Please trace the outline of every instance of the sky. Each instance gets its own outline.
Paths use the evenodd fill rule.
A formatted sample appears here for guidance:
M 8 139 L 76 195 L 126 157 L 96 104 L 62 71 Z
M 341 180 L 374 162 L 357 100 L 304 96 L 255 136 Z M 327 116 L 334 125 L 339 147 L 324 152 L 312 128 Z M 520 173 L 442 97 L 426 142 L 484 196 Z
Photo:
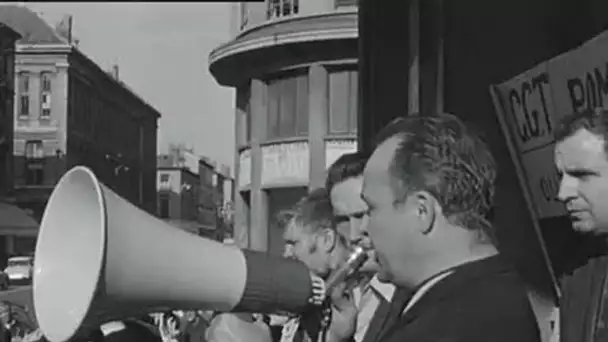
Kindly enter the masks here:
M 230 5 L 226 3 L 143 3 L 139 2 L 111 3 L 76 3 L 36 2 L 25 5 L 37 12 L 42 12 L 42 16 L 53 24 L 67 14 L 73 14 L 73 36 L 79 39 L 79 49 L 108 71 L 115 62 L 119 65 L 119 77 L 144 99 L 161 112 L 158 136 L 159 153 L 166 151 L 169 143 L 182 143 L 194 148 L 195 152 L 232 167 L 234 156 L 234 89 L 219 86 L 208 71 L 208 55 L 215 47 L 230 40 Z

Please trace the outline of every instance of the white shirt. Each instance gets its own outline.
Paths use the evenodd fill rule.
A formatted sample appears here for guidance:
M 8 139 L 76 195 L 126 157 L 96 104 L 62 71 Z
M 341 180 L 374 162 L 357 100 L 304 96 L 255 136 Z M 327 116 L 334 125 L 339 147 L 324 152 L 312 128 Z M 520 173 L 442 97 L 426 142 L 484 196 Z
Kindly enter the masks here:
M 365 287 L 358 287 L 353 290 L 354 300 L 358 310 L 356 331 L 354 337 L 355 341 L 359 342 L 363 341 L 365 335 L 381 301 L 383 299 L 388 302 L 391 301 L 395 291 L 394 285 L 380 282 L 375 275 Z M 383 298 L 378 298 L 380 294 Z

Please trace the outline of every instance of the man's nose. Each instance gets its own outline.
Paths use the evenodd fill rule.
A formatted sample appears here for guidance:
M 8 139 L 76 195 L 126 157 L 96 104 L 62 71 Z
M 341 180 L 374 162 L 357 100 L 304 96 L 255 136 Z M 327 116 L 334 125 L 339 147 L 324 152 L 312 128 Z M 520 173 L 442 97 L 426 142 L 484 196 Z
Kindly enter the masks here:
M 557 196 L 557 199 L 562 202 L 565 203 L 572 199 L 572 198 L 576 197 L 577 191 L 577 183 L 575 179 L 566 175 L 564 175 L 561 180 Z
M 359 240 L 362 238 L 362 229 L 360 219 L 354 217 L 350 217 L 349 219 L 350 229 L 349 228 L 350 234 L 350 241 Z
M 283 253 L 283 257 L 286 258 L 293 258 L 294 256 L 292 248 L 290 246 L 286 246 Z

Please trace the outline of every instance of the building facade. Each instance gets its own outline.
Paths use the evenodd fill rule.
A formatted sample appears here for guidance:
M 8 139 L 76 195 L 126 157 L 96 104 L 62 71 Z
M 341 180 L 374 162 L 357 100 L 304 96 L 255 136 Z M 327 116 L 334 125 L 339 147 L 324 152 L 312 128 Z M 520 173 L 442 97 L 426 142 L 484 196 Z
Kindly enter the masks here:
M 185 167 L 173 166 L 159 166 L 158 171 L 158 196 L 157 213 L 158 217 L 178 227 L 198 235 L 200 234 L 201 226 L 199 220 L 197 207 L 200 189 L 200 177 Z
M 0 21 L 0 216 L 3 220 L 0 224 L 0 267 L 4 267 L 6 260 L 20 244 L 24 240 L 23 236 L 34 230 L 36 222 L 22 210 L 11 203 L 11 195 L 13 187 L 13 133 L 14 117 L 13 113 L 15 74 L 15 50 L 16 42 L 21 36 L 14 30 Z
M 1 6 L 0 11 L 0 20 L 10 20 L 16 31 L 21 32 L 23 37 L 17 44 L 15 73 L 14 134 L 14 199 L 19 206 L 30 209 L 36 219 L 40 219 L 49 196 L 55 184 L 65 171 L 76 165 L 85 165 L 92 169 L 102 182 L 126 199 L 152 213 L 156 213 L 156 164 L 157 124 L 160 113 L 134 92 L 118 78 L 117 68 L 111 72 L 103 70 L 72 43 L 61 36 L 42 19 L 24 6 Z
M 234 87 L 237 91 L 235 110 L 236 149 L 235 154 L 235 240 L 239 245 L 280 255 L 283 246 L 282 233 L 274 224 L 277 212 L 294 204 L 311 188 L 323 186 L 326 167 L 342 154 L 356 150 L 358 78 L 357 74 L 358 44 L 358 26 L 356 1 L 323 0 L 269 0 L 264 2 L 233 4 L 233 39 L 215 49 L 209 56 L 210 71 L 220 85 Z
M 13 112 L 14 96 L 15 62 L 15 50 L 16 42 L 21 36 L 9 26 L 0 23 L 0 197 L 5 198 L 12 189 L 13 184 L 13 157 L 12 153 L 13 147 L 13 133 L 14 117 Z
M 157 215 L 171 224 L 196 234 L 218 240 L 222 240 L 226 232 L 222 221 L 221 212 L 225 198 L 223 184 L 227 182 L 215 163 L 207 158 L 197 156 L 192 149 L 188 149 L 179 145 L 170 145 L 169 154 L 158 155 L 158 210 Z

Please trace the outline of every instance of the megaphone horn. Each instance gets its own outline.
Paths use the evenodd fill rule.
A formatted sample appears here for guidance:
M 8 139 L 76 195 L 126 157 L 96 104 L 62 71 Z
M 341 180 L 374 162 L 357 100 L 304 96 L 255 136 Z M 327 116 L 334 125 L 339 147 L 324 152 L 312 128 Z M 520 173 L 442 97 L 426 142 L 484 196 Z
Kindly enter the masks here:
M 312 291 L 310 275 L 305 265 L 297 261 L 276 257 L 271 257 L 264 253 L 239 249 L 177 229 L 133 205 L 99 182 L 91 170 L 80 165 L 66 172 L 50 196 L 41 224 L 35 254 L 33 286 L 34 309 L 38 323 L 46 338 L 52 342 L 63 342 L 109 321 L 173 309 L 201 309 L 222 311 L 270 313 L 280 311 L 299 313 L 305 310 Z

